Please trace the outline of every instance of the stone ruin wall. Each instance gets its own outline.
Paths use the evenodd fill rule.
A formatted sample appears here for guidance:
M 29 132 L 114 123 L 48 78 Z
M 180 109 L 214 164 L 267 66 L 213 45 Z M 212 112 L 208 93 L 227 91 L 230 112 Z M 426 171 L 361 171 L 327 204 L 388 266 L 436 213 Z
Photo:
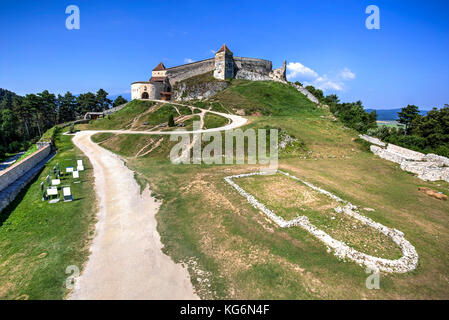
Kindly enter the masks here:
M 273 72 L 272 65 L 272 61 L 254 58 L 234 57 L 235 75 L 235 79 L 244 79 L 254 81 L 274 80 L 269 74 Z M 215 70 L 215 58 L 205 60 L 166 69 L 166 74 L 169 78 L 170 84 L 172 87 L 176 83 L 195 76 L 210 72 Z
M 360 135 L 361 138 L 373 144 L 370 147 L 371 152 L 383 159 L 399 164 L 402 170 L 416 174 L 419 179 L 426 181 L 436 181 L 441 180 L 449 182 L 449 158 L 432 154 L 425 154 L 401 147 L 395 145 L 390 143 L 385 148 L 385 144 L 378 139 L 364 135 Z
M 234 57 L 234 60 L 236 69 L 235 78 L 238 79 L 244 79 L 253 81 L 257 81 L 272 80 L 270 74 L 272 71 L 272 61 L 254 58 Z

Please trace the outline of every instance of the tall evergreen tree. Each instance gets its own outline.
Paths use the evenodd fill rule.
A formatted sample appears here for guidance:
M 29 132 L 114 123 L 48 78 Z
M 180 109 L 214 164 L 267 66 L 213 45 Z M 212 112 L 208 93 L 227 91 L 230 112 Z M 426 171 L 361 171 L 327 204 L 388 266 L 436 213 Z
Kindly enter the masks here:
M 113 107 L 115 107 L 119 106 L 128 102 L 127 100 L 120 95 L 120 96 L 117 97 L 113 103 Z
M 108 94 L 109 93 L 102 89 L 99 89 L 96 94 L 96 100 L 97 106 L 96 111 L 99 112 L 103 111 L 109 108 L 112 102 L 111 100 L 107 98 Z
M 77 100 L 75 96 L 73 96 L 71 92 L 66 92 L 64 96 L 59 95 L 58 98 L 58 123 L 62 123 L 75 120 L 76 118 Z
M 407 107 L 403 108 L 402 109 L 398 114 L 399 119 L 398 122 L 405 125 L 405 129 L 407 135 L 408 134 L 410 125 L 415 118 L 419 116 L 419 110 L 417 106 L 413 105 L 408 105 Z
M 97 103 L 96 96 L 93 92 L 89 92 L 85 94 L 80 94 L 77 99 L 77 105 L 78 103 L 77 110 L 77 116 L 82 116 L 86 113 L 89 112 L 93 112 L 97 111 Z

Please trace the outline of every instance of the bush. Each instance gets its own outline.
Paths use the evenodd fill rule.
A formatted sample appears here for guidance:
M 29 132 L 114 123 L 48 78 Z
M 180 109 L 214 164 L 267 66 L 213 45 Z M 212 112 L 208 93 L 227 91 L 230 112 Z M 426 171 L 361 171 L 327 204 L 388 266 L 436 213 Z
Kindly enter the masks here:
M 173 114 L 170 114 L 169 117 L 168 122 L 168 126 L 170 127 L 174 127 L 175 125 Z
M 442 145 L 437 148 L 436 147 L 435 153 L 442 156 L 449 157 L 449 147 L 445 146 L 446 145 Z
M 22 145 L 21 143 L 17 141 L 14 141 L 10 143 L 8 147 L 10 153 L 15 153 L 21 151 L 22 147 Z
M 0 144 L 0 159 L 3 159 L 5 157 L 6 153 L 6 149 L 2 146 Z

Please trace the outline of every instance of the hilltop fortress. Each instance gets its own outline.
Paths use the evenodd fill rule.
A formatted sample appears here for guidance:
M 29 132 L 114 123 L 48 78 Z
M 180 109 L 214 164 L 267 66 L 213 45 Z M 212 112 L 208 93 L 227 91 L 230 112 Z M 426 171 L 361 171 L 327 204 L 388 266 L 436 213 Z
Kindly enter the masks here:
M 172 90 L 175 84 L 189 78 L 203 74 L 213 72 L 213 77 L 220 80 L 231 79 L 245 79 L 255 81 L 269 80 L 283 82 L 287 82 L 286 77 L 286 60 L 281 68 L 273 70 L 271 61 L 256 58 L 234 57 L 232 51 L 224 44 L 216 53 L 214 58 L 204 60 L 169 68 L 166 68 L 162 62 L 157 65 L 152 71 L 152 76 L 149 81 L 139 81 L 131 84 L 131 99 L 145 99 L 168 100 L 172 99 Z

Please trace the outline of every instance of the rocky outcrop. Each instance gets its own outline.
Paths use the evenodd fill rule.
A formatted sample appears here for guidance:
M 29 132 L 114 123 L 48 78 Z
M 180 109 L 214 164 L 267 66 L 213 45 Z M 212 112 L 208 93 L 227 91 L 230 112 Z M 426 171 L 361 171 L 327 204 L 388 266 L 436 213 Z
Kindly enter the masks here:
M 209 98 L 228 87 L 228 82 L 224 81 L 212 81 L 208 82 L 199 82 L 195 83 L 183 82 L 178 83 L 173 90 L 173 96 L 174 100 L 181 101 L 185 101 L 198 99 L 200 100 Z

